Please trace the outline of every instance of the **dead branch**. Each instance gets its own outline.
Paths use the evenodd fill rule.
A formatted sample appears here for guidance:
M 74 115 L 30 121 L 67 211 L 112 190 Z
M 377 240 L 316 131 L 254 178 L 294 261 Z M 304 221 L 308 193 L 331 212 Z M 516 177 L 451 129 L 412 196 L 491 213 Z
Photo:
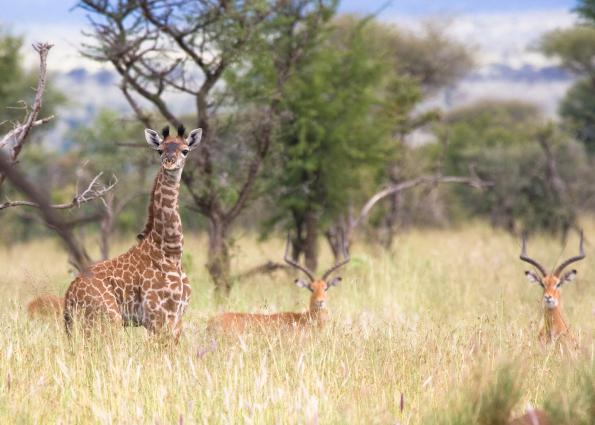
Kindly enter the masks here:
M 285 264 L 275 262 L 271 261 L 268 261 L 262 264 L 251 268 L 238 274 L 233 277 L 234 280 L 240 280 L 263 274 L 271 274 L 279 270 L 290 272 L 291 268 Z
M 114 182 L 106 186 L 101 185 L 97 182 L 103 173 L 99 172 L 91 181 L 85 190 L 75 194 L 71 201 L 67 203 L 57 204 L 47 204 L 47 207 L 54 209 L 69 209 L 79 207 L 84 204 L 104 196 L 115 187 L 118 182 L 116 176 L 113 176 Z M 25 206 L 37 208 L 43 208 L 43 206 L 36 202 L 21 200 L 17 201 L 10 201 L 0 204 L 0 210 L 5 209 L 10 207 Z
M 0 171 L 11 182 L 13 186 L 31 200 L 31 202 L 38 207 L 47 226 L 55 230 L 67 248 L 71 257 L 70 261 L 79 271 L 84 270 L 87 266 L 91 264 L 91 259 L 84 249 L 78 244 L 70 227 L 64 223 L 64 222 L 51 205 L 46 195 L 39 191 L 17 168 L 13 166 L 12 162 L 4 153 L 0 151 Z
M 494 185 L 490 182 L 487 182 L 472 174 L 470 177 L 458 176 L 424 175 L 410 180 L 404 181 L 396 185 L 392 185 L 378 192 L 368 199 L 360 211 L 359 215 L 354 221 L 352 227 L 356 227 L 363 223 L 367 218 L 370 212 L 377 203 L 383 199 L 393 194 L 425 184 L 436 185 L 444 183 L 450 183 L 465 184 L 477 189 L 481 189 Z
M 13 130 L 11 131 L 0 140 L 0 149 L 5 148 L 9 148 L 9 161 L 14 165 L 30 131 L 33 127 L 38 126 L 52 119 L 52 116 L 37 120 L 37 117 L 42 106 L 43 97 L 46 86 L 47 66 L 47 58 L 49 51 L 53 46 L 51 43 L 35 43 L 32 48 L 38 52 L 40 59 L 40 67 L 37 87 L 33 105 L 29 113 L 22 124 L 17 124 Z M 0 174 L 0 187 L 5 179 L 4 174 Z

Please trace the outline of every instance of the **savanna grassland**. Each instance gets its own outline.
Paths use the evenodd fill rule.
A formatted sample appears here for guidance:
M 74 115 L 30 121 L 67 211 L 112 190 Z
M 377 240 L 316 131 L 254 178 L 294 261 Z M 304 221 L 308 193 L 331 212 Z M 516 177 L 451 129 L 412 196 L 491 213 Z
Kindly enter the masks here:
M 564 287 L 563 300 L 568 321 L 580 341 L 580 352 L 565 356 L 553 347 L 541 348 L 536 337 L 539 328 L 541 289 L 528 283 L 523 275 L 526 265 L 518 260 L 519 242 L 508 235 L 475 223 L 458 230 L 420 230 L 400 235 L 391 253 L 359 242 L 353 249 L 351 263 L 342 273 L 342 285 L 329 291 L 330 324 L 321 330 L 287 330 L 248 334 L 238 338 L 218 338 L 215 344 L 205 333 L 206 320 L 221 309 L 256 312 L 306 309 L 309 292 L 291 285 L 295 274 L 280 273 L 237 282 L 226 306 L 217 306 L 204 268 L 206 239 L 187 235 L 184 257 L 193 288 L 191 304 L 185 318 L 185 330 L 179 347 L 169 348 L 150 341 L 143 329 L 127 329 L 112 337 L 98 337 L 84 346 L 80 340 L 67 341 L 61 322 L 32 320 L 26 316 L 25 305 L 33 296 L 44 292 L 62 294 L 71 280 L 64 252 L 53 241 L 40 241 L 0 248 L 0 423 L 96 423 L 105 424 L 172 423 L 439 424 L 505 423 L 510 415 L 521 413 L 529 405 L 543 407 L 557 417 L 558 423 L 591 424 L 595 415 L 595 249 L 595 221 L 585 228 L 587 259 L 577 264 L 578 279 Z M 244 270 L 267 259 L 282 260 L 283 240 L 258 243 L 250 235 L 243 235 L 234 249 L 234 270 Z M 563 255 L 559 241 L 538 236 L 529 241 L 529 253 L 550 267 L 561 256 L 575 255 L 578 238 L 573 234 Z M 113 251 L 118 253 L 134 242 L 131 236 Z M 320 268 L 332 262 L 328 253 L 324 254 Z

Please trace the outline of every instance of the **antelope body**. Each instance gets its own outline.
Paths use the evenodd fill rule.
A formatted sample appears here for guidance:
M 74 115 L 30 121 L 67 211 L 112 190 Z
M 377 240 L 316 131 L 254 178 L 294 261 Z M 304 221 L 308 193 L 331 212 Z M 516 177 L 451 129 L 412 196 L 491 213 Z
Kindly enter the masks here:
M 560 289 L 562 285 L 575 279 L 578 272 L 574 269 L 565 273 L 564 271 L 569 265 L 585 258 L 583 233 L 581 230 L 579 248 L 579 255 L 570 258 L 560 264 L 552 273 L 548 273 L 544 267 L 537 261 L 527 256 L 526 251 L 526 238 L 523 236 L 520 259 L 532 265 L 538 270 L 539 274 L 529 271 L 524 271 L 529 282 L 540 285 L 543 289 L 543 305 L 544 321 L 539 333 L 539 340 L 543 343 L 548 343 L 563 337 L 567 338 L 574 342 L 574 337 L 571 332 L 564 319 Z
M 350 259 L 348 255 L 344 250 L 344 259 L 325 272 L 321 278 L 316 279 L 311 271 L 288 257 L 289 239 L 286 247 L 284 259 L 288 264 L 307 274 L 308 280 L 296 279 L 295 284 L 299 287 L 305 288 L 311 291 L 309 310 L 305 312 L 285 312 L 270 314 L 260 314 L 229 312 L 223 313 L 209 320 L 207 328 L 208 331 L 225 331 L 240 332 L 252 328 L 258 329 L 273 326 L 295 326 L 299 327 L 310 324 L 321 326 L 328 320 L 327 297 L 327 292 L 330 287 L 338 285 L 342 277 L 336 277 L 328 281 L 329 276 L 338 269 L 348 263 Z
M 61 297 L 53 295 L 40 295 L 28 303 L 27 308 L 28 315 L 31 317 L 58 317 L 62 316 L 64 308 L 64 297 Z

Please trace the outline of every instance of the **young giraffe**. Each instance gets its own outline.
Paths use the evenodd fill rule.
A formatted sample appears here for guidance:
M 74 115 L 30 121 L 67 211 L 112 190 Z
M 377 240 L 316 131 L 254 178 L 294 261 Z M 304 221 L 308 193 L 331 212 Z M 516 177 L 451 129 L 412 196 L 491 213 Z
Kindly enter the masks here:
M 64 314 L 66 330 L 70 333 L 74 318 L 81 318 L 88 326 L 100 318 L 105 318 L 117 325 L 143 326 L 153 333 L 168 332 L 177 340 L 181 331 L 181 319 L 188 304 L 191 290 L 181 264 L 183 245 L 182 225 L 178 210 L 178 198 L 181 175 L 187 155 L 200 144 L 202 129 L 195 129 L 184 139 L 185 127 L 179 126 L 177 136 L 170 136 L 168 127 L 164 128 L 162 139 L 155 130 L 145 129 L 146 142 L 161 155 L 161 167 L 156 177 L 149 207 L 149 222 L 145 227 L 143 239 L 127 252 L 117 257 L 95 264 L 79 275 L 71 284 L 66 293 Z
M 562 273 L 569 265 L 585 258 L 583 231 L 580 232 L 579 254 L 568 259 L 562 263 L 551 273 L 547 273 L 546 269 L 538 262 L 527 255 L 526 250 L 526 237 L 523 237 L 520 259 L 534 266 L 539 271 L 539 275 L 530 271 L 525 271 L 525 275 L 530 283 L 537 284 L 542 287 L 543 291 L 544 322 L 538 336 L 541 343 L 548 343 L 556 341 L 560 338 L 564 338 L 564 343 L 576 344 L 575 338 L 566 323 L 564 319 L 560 289 L 563 284 L 570 282 L 576 277 L 577 273 L 574 269 L 565 273 Z

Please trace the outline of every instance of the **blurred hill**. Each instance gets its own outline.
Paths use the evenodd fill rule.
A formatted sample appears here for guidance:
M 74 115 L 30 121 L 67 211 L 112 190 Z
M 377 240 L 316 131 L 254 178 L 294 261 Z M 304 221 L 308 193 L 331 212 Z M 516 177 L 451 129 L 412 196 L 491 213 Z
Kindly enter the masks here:
M 576 79 L 564 69 L 554 65 L 545 65 L 541 66 L 529 63 L 516 67 L 503 63 L 493 63 L 472 72 L 455 86 L 441 91 L 422 105 L 424 108 L 439 107 L 449 110 L 461 107 L 483 98 L 500 99 L 515 99 L 537 104 L 548 117 L 555 118 L 557 114 L 557 105 L 567 90 Z M 56 126 L 48 135 L 46 143 L 49 147 L 60 149 L 70 144 L 68 131 L 79 127 L 89 125 L 101 109 L 110 109 L 128 116 L 131 111 L 125 99 L 118 88 L 119 76 L 109 69 L 89 70 L 83 67 L 78 67 L 68 71 L 56 71 L 53 77 L 56 87 L 69 95 L 69 103 L 60 109 Z M 170 94 L 168 98 L 177 114 L 194 108 L 192 99 L 181 95 Z

